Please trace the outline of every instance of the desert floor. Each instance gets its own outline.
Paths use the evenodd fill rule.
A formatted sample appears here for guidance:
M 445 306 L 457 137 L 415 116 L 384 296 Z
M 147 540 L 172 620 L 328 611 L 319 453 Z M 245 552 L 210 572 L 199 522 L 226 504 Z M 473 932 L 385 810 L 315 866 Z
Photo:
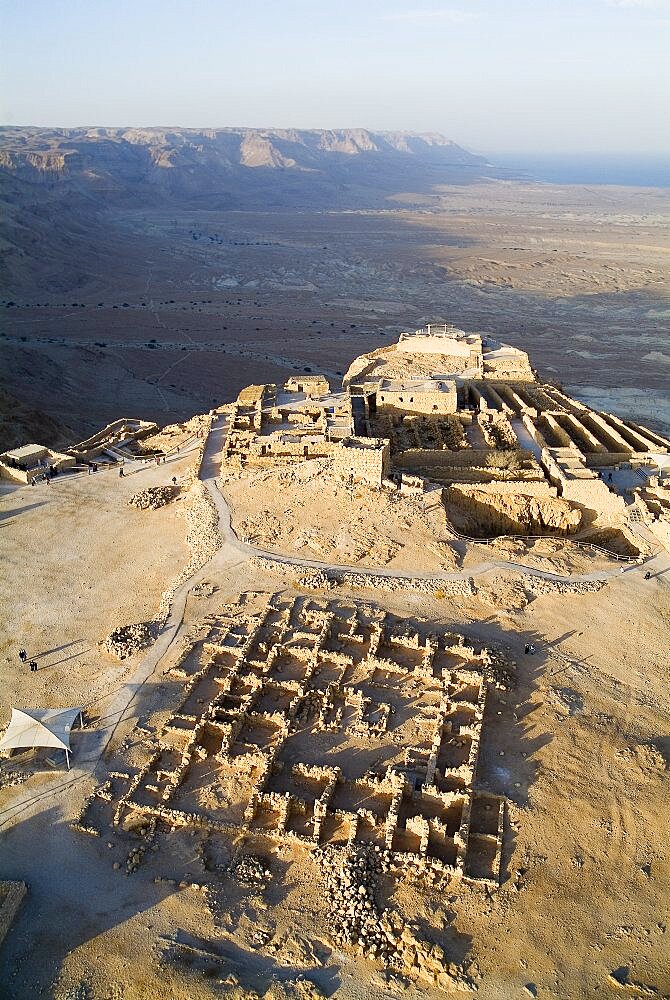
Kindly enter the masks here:
M 14 306 L 1 308 L 2 387 L 24 406 L 45 411 L 61 422 L 64 437 L 81 437 L 124 412 L 166 423 L 202 412 L 251 382 L 281 382 L 295 370 L 325 371 L 335 384 L 355 356 L 388 343 L 401 330 L 447 319 L 467 329 L 487 330 L 530 353 L 544 379 L 562 379 L 571 392 L 589 404 L 668 430 L 670 423 L 667 272 L 670 249 L 670 193 L 661 189 L 565 187 L 493 181 L 484 184 L 444 187 L 427 199 L 423 211 L 405 208 L 402 196 L 375 212 L 169 212 L 115 213 L 70 287 L 48 293 L 31 291 L 30 272 L 19 287 L 6 291 Z M 38 433 L 40 424 L 28 419 L 25 433 Z M 58 259 L 43 264 L 57 274 Z

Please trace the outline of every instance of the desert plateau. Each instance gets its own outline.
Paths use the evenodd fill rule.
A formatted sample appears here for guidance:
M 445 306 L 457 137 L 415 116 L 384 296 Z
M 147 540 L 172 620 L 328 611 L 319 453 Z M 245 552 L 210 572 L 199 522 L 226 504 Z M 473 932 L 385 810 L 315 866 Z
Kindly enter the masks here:
M 20 113 L 0 110 L 0 969 L 0 995 L 11 1000 L 400 1000 L 476 997 L 485 1000 L 670 1000 L 670 187 L 548 181 L 465 147 L 440 132 L 410 128 L 148 127 L 141 120 L 174 120 L 195 78 L 207 80 L 197 108 L 236 54 L 231 40 L 223 60 L 207 39 L 235 37 L 254 5 L 221 23 L 218 5 L 189 6 L 184 39 L 209 7 L 199 58 L 170 63 L 169 29 L 182 4 L 161 5 L 159 23 L 129 30 L 148 4 L 140 0 L 85 51 L 90 70 L 76 85 L 77 121 L 109 71 L 114 84 L 100 122 L 136 106 L 135 126 L 23 125 Z M 489 30 L 476 8 L 405 9 L 392 0 L 377 11 L 373 36 L 408 38 L 387 82 L 380 121 L 408 116 L 393 81 L 413 80 L 412 121 L 456 89 L 463 106 L 518 67 L 505 21 L 487 54 L 504 53 L 503 75 L 466 78 L 427 37 Z M 352 122 L 365 113 L 354 71 L 363 5 L 348 36 L 346 1 L 320 47 L 304 45 L 294 60 L 284 33 L 296 14 L 264 9 L 243 71 L 225 91 L 240 109 L 259 81 L 275 81 L 246 120 L 265 118 L 270 95 L 318 52 L 325 76 L 337 66 L 337 95 L 352 87 Z M 561 121 L 541 112 L 485 116 L 488 129 L 530 129 L 562 145 Z M 77 68 L 93 12 L 76 2 L 64 50 Z M 322 100 L 318 73 L 298 80 L 277 121 L 294 120 L 294 105 Z M 612 20 L 657 13 L 664 2 L 601 4 Z M 47 49 L 39 62 L 43 104 L 64 85 Z M 554 72 L 568 48 L 542 26 Z M 367 44 L 364 64 L 381 76 L 382 45 Z M 173 95 L 168 115 L 151 117 L 167 78 Z M 635 124 L 625 101 L 615 117 L 623 136 Z M 310 4 L 295 36 L 327 14 Z M 610 59 L 625 86 L 628 61 Z M 437 66 L 450 88 L 430 87 Z M 142 53 L 142 87 L 131 70 Z

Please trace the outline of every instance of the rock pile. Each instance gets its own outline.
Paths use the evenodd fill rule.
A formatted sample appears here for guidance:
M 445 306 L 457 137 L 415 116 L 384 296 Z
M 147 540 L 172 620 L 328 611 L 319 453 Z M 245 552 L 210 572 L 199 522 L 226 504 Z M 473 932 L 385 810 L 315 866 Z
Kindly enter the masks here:
M 374 893 L 379 874 L 390 870 L 389 853 L 378 848 L 364 848 L 359 845 L 351 845 L 342 849 L 326 849 L 315 852 L 326 877 L 326 889 L 330 906 L 331 930 L 335 940 L 339 945 L 357 947 L 362 955 L 388 962 L 394 953 L 394 948 L 380 925 L 380 915 L 375 902 Z
M 146 849 L 142 844 L 130 851 L 126 860 L 126 874 L 131 875 L 140 865 Z
M 486 658 L 484 660 L 484 675 L 489 683 L 500 690 L 508 691 L 514 688 L 517 682 L 516 671 L 517 666 L 516 662 L 510 660 L 501 652 L 497 650 L 488 649 Z
M 13 771 L 0 768 L 0 789 L 15 787 L 24 783 L 31 776 L 29 772 L 20 771 L 20 770 Z M 0 755 L 0 760 L 4 755 L 4 751 Z M 7 751 L 8 755 L 12 751 Z
M 187 531 L 186 540 L 191 550 L 191 557 L 188 563 L 171 586 L 162 596 L 158 617 L 159 621 L 164 622 L 169 615 L 174 595 L 180 586 L 194 575 L 215 554 L 221 543 L 218 525 L 218 514 L 207 488 L 201 481 L 195 480 L 188 492 L 185 504 L 180 506 L 179 516 L 183 516 L 187 523 Z
M 231 868 L 231 872 L 237 881 L 242 885 L 256 888 L 260 888 L 266 885 L 271 878 L 271 873 L 263 864 L 260 859 L 252 855 L 244 855 L 238 859 Z
M 173 501 L 177 495 L 179 491 L 177 487 L 172 485 L 167 485 L 148 488 L 134 495 L 128 500 L 128 504 L 139 509 L 157 509 L 162 507 Z
M 336 586 L 336 581 L 331 578 L 325 570 L 307 570 L 298 580 L 298 585 L 305 588 L 314 589 L 331 589 Z
M 103 645 L 106 650 L 120 659 L 124 659 L 135 654 L 153 643 L 155 636 L 155 628 L 154 623 L 136 623 L 115 628 L 104 641 Z
M 422 941 L 418 928 L 396 913 L 380 911 L 375 901 L 374 892 L 380 875 L 391 872 L 393 866 L 390 852 L 377 846 L 348 845 L 344 848 L 326 848 L 315 851 L 315 858 L 326 878 L 326 891 L 330 909 L 331 932 L 335 941 L 342 947 L 355 947 L 365 957 L 383 962 L 386 967 L 447 991 L 457 990 L 472 991 L 477 988 L 461 967 L 450 962 L 440 946 Z

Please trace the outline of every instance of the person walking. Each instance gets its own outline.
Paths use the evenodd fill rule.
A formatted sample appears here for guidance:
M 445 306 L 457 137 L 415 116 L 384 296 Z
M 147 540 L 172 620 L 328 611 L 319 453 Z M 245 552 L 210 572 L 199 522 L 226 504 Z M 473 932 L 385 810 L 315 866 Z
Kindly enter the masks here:
M 37 672 L 38 666 L 36 661 L 35 660 L 31 660 L 29 664 L 31 672 Z
M 120 467 L 119 472 L 119 476 L 120 478 L 124 478 L 124 471 L 123 467 Z
M 19 658 L 23 664 L 26 662 L 28 657 L 27 651 L 23 647 L 19 650 L 18 654 Z

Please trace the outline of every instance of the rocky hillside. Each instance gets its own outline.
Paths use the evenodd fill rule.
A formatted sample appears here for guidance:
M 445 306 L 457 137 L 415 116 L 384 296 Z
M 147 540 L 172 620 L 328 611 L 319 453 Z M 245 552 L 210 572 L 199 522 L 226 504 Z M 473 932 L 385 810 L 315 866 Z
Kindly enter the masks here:
M 54 191 L 100 196 L 107 202 L 143 203 L 175 199 L 197 201 L 205 197 L 225 207 L 280 203 L 313 207 L 321 203 L 357 206 L 377 201 L 392 192 L 418 190 L 432 184 L 476 178 L 495 171 L 491 165 L 438 134 L 388 133 L 356 129 L 338 130 L 222 129 L 49 129 L 0 127 L 0 184 L 14 186 L 17 182 Z

